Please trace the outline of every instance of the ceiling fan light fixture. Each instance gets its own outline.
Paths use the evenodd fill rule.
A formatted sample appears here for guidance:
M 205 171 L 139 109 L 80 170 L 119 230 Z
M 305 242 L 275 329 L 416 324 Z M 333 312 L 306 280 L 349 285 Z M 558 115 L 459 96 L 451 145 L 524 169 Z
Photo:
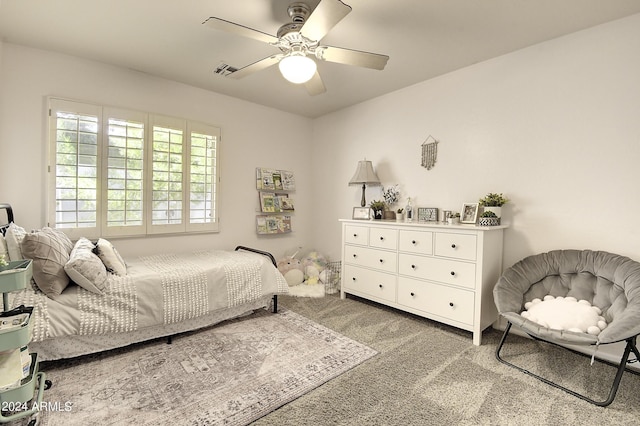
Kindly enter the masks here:
M 317 66 L 314 60 L 300 53 L 293 53 L 283 58 L 279 63 L 279 69 L 284 78 L 290 82 L 296 84 L 300 84 L 305 83 L 313 77 L 316 71 Z

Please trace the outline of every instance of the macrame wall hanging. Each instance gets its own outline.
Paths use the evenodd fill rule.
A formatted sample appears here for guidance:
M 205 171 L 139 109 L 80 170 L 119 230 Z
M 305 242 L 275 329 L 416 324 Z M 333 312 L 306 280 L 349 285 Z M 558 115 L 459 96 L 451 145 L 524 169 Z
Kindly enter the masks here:
M 437 146 L 439 142 L 433 138 L 430 134 L 427 139 L 422 143 L 422 160 L 421 165 L 429 170 L 434 167 L 437 160 Z

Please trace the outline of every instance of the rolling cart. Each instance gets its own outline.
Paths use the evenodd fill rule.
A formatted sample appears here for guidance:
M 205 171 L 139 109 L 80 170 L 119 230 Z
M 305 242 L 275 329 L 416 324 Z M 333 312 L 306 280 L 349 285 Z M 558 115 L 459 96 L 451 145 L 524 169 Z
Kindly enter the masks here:
M 38 370 L 38 353 L 27 354 L 31 362 L 26 364 L 22 362 L 21 352 L 28 344 L 31 339 L 32 330 L 31 315 L 33 311 L 33 307 L 20 306 L 9 311 L 8 293 L 22 289 L 29 285 L 32 275 L 32 260 L 21 260 L 11 262 L 6 266 L 0 266 L 0 291 L 3 295 L 3 309 L 0 315 L 2 326 L 0 330 L 0 363 L 15 373 L 14 366 L 19 358 L 25 374 L 28 367 L 28 375 L 10 385 L 3 383 L 0 389 L 0 424 L 6 423 L 30 416 L 29 426 L 37 424 L 43 396 L 43 391 L 51 386 L 51 381 L 46 379 L 46 374 Z

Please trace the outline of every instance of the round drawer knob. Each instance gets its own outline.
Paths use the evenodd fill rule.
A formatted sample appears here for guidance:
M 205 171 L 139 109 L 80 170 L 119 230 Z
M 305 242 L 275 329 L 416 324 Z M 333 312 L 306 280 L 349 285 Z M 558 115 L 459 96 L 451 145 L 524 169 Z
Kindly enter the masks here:
M 383 259 L 379 259 L 379 260 L 380 263 L 384 263 L 384 260 Z
M 454 243 L 455 244 L 451 244 L 451 248 L 455 249 L 456 248 L 456 244 Z
M 412 240 L 412 244 L 415 245 L 417 242 L 414 240 Z
M 353 237 L 357 237 L 357 234 L 353 234 Z
M 384 239 L 383 235 L 382 237 L 381 235 L 380 240 L 383 241 Z
M 381 288 L 382 290 L 383 286 L 382 284 L 381 284 L 379 284 L 379 288 Z
M 412 270 L 413 269 L 416 269 L 416 265 L 411 265 Z
M 453 271 L 450 272 L 451 276 L 455 276 L 455 272 Z
M 415 293 L 411 292 L 410 294 L 413 298 L 415 295 Z
M 454 306 L 454 303 L 453 302 L 449 302 L 449 306 L 452 307 Z
M 355 281 L 356 281 L 356 277 L 352 277 L 352 280 Z
M 358 256 L 355 254 L 353 254 L 353 257 L 355 258 Z

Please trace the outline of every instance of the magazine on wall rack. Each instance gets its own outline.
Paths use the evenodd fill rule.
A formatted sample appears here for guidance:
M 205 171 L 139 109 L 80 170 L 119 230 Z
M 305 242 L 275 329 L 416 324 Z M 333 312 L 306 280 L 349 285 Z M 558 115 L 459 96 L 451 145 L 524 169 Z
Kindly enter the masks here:
M 277 213 L 285 211 L 294 211 L 294 206 L 293 200 L 286 194 L 267 192 L 260 192 L 259 195 L 261 212 L 270 213 Z
M 279 201 L 280 208 L 284 211 L 295 211 L 293 199 L 291 198 L 286 194 L 278 194 L 277 197 Z
M 291 232 L 291 216 L 285 215 L 260 215 L 256 217 L 256 229 L 258 234 L 280 234 L 287 233 Z
M 282 183 L 282 189 L 284 190 L 291 191 L 295 190 L 295 181 L 293 173 L 289 171 L 280 171 Z
M 283 190 L 290 191 L 295 190 L 295 181 L 293 172 L 289 171 L 265 168 L 256 168 L 256 189 L 273 190 Z

